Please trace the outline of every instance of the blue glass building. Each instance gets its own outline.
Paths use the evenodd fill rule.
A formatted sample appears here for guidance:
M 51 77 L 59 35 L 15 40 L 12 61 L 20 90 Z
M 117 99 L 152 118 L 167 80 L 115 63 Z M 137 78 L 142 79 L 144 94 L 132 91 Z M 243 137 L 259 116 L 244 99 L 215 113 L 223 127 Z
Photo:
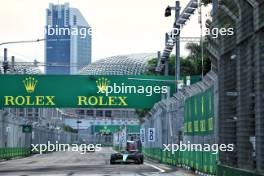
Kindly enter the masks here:
M 91 28 L 82 15 L 78 9 L 74 8 L 70 8 L 68 2 L 62 5 L 58 5 L 50 4 L 47 10 L 46 15 L 46 23 L 45 30 L 46 28 L 45 39 L 46 37 L 45 46 L 45 60 L 46 64 L 45 71 L 46 74 L 75 74 L 84 66 L 91 63 Z

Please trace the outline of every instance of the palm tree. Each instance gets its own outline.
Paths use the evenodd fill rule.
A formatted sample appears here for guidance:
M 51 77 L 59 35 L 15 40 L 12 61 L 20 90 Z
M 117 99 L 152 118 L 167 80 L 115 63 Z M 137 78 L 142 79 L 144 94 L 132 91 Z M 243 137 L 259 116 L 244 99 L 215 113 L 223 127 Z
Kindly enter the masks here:
M 187 59 L 199 56 L 199 55 L 201 52 L 201 48 L 199 44 L 195 43 L 187 43 L 185 47 L 190 53 L 188 58 L 187 56 Z
M 202 71 L 202 59 L 201 55 L 202 51 L 200 44 L 194 43 L 187 43 L 186 45 L 186 49 L 189 50 L 189 55 L 185 58 L 193 63 L 195 70 L 195 74 L 201 75 Z M 203 66 L 204 70 L 203 71 L 204 75 L 210 71 L 211 69 L 211 61 L 210 61 L 208 52 L 206 48 L 206 46 L 209 44 L 205 41 L 203 41 L 204 50 L 203 61 Z

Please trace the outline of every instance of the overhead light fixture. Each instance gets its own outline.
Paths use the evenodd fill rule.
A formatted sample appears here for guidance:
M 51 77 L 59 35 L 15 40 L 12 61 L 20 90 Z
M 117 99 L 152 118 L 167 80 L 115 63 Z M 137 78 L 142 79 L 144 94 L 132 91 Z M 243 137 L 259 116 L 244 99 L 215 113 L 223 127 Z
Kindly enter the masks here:
M 169 5 L 165 10 L 165 17 L 167 17 L 171 16 L 171 7 Z

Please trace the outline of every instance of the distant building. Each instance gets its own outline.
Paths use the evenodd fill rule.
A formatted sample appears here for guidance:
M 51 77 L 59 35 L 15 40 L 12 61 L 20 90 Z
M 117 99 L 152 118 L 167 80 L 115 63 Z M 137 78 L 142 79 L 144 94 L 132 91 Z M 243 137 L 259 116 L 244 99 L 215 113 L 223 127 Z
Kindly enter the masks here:
M 102 59 L 99 60 L 82 68 L 78 74 L 83 75 L 142 75 L 149 71 L 149 66 L 148 62 L 157 56 L 155 53 L 141 53 L 137 54 L 133 54 L 113 56 Z M 101 109 L 93 108 L 66 108 L 62 110 L 66 114 L 73 114 L 73 118 L 84 119 L 90 121 L 90 125 L 123 125 L 127 124 L 132 125 L 137 125 L 140 123 L 135 108 L 99 108 Z
M 141 75 L 149 71 L 149 66 L 148 62 L 152 59 L 156 57 L 156 54 L 152 53 L 140 53 L 136 54 L 122 55 L 108 57 L 97 61 L 92 63 L 92 64 L 87 65 L 80 70 L 79 74 L 84 75 Z
M 46 64 L 45 71 L 46 74 L 76 74 L 83 66 L 91 63 L 91 28 L 82 15 L 78 9 L 74 8 L 70 8 L 68 3 L 61 5 L 49 4 L 46 14 L 45 38 L 47 39 L 45 43 L 45 60 Z

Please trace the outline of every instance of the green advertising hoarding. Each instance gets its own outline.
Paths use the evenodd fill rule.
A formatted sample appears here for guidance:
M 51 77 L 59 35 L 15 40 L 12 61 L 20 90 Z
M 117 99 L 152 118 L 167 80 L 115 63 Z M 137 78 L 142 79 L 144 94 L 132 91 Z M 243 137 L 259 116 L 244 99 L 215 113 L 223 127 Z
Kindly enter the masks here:
M 188 98 L 185 100 L 184 113 L 184 134 L 189 136 L 200 135 L 205 135 L 210 134 L 214 132 L 214 100 L 213 87 L 210 88 L 210 89 Z
M 89 108 L 151 108 L 154 104 L 160 100 L 162 96 L 168 93 L 172 94 L 175 89 L 175 84 L 174 77 L 168 76 L 100 76 L 78 75 L 0 75 L 0 107 L 50 107 Z
M 32 126 L 30 125 L 22 125 L 22 132 L 25 133 L 32 133 Z
M 120 131 L 121 129 L 125 127 L 124 125 L 93 125 L 92 127 L 92 131 L 96 133 L 106 133 L 104 134 L 114 133 Z M 127 132 L 130 133 L 139 133 L 140 131 L 140 126 L 138 125 L 126 125 L 126 129 Z

